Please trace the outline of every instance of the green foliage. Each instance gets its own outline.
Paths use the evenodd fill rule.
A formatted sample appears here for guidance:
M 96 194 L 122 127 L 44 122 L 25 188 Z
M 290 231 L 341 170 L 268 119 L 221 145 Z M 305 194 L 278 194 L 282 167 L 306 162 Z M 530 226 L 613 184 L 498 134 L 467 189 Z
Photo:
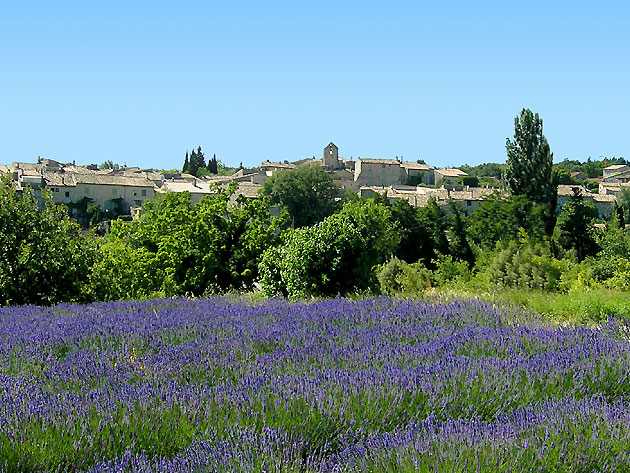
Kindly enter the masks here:
M 507 186 L 513 195 L 524 195 L 534 202 L 545 204 L 549 202 L 553 191 L 552 169 L 553 157 L 548 143 L 543 134 L 543 123 L 539 116 L 528 109 L 523 109 L 519 117 L 515 117 L 515 126 L 514 141 L 506 139 L 507 159 L 505 175 Z
M 218 163 L 216 158 L 216 154 L 214 154 L 212 159 L 208 160 L 207 167 L 208 172 L 212 174 L 217 174 L 218 172 Z
M 585 288 L 565 293 L 548 293 L 550 292 L 516 288 L 503 290 L 496 298 L 497 302 L 509 302 L 523 306 L 539 314 L 549 316 L 552 320 L 576 323 L 600 323 L 616 316 L 628 319 L 630 315 L 630 293 L 613 290 L 598 286 Z
M 395 257 L 379 268 L 377 275 L 381 289 L 384 293 L 392 295 L 412 296 L 420 294 L 431 286 L 431 274 L 429 270 L 420 263 L 409 264 Z
M 199 146 L 197 150 L 193 150 L 190 155 L 190 159 L 188 159 L 188 152 L 186 152 L 186 156 L 182 171 L 198 177 L 201 175 L 199 170 L 205 170 L 206 166 L 205 158 L 200 146 Z
M 413 207 L 405 200 L 397 200 L 390 204 L 385 198 L 386 205 L 390 205 L 392 216 L 399 230 L 400 242 L 394 253 L 396 257 L 408 263 L 412 263 L 420 261 L 424 264 L 430 264 L 435 255 L 435 244 L 432 237 L 431 230 L 431 224 L 426 213 L 419 208 Z
M 486 270 L 486 277 L 490 283 L 502 287 L 516 287 L 549 291 L 557 289 L 562 273 L 567 263 L 554 259 L 548 246 L 542 243 L 533 243 L 525 238 L 520 244 L 513 240 L 504 248 L 499 247 L 495 256 Z
M 294 170 L 279 171 L 263 184 L 262 193 L 270 198 L 271 204 L 280 204 L 286 208 L 295 227 L 309 226 L 321 221 L 325 218 L 334 213 L 337 208 L 336 198 L 339 191 L 338 187 L 333 181 L 333 177 L 318 165 L 303 165 Z
M 438 255 L 434 261 L 435 269 L 431 274 L 431 279 L 434 285 L 439 287 L 444 286 L 452 282 L 467 281 L 471 278 L 471 273 L 468 264 L 464 261 L 459 260 L 449 255 Z
M 186 151 L 185 160 L 182 169 L 182 173 L 188 173 L 189 171 L 189 165 L 190 167 L 188 151 Z
M 177 295 L 187 294 L 198 296 L 208 292 L 221 292 L 251 288 L 258 273 L 258 264 L 264 250 L 274 244 L 277 220 L 270 221 L 267 199 L 249 200 L 240 197 L 234 206 L 229 204 L 235 190 L 233 185 L 229 190 L 216 189 L 218 194 L 204 197 L 196 206 L 191 205 L 189 193 L 169 193 L 162 197 L 145 203 L 140 217 L 132 222 L 114 221 L 108 242 L 103 246 L 104 258 L 95 268 L 93 280 L 97 297 L 104 300 L 124 298 L 147 297 L 152 294 Z
M 457 180 L 458 184 L 465 186 L 474 187 L 479 187 L 479 178 L 476 176 L 460 176 Z
M 619 223 L 621 224 L 621 220 L 623 220 L 623 223 L 630 221 L 630 188 L 623 186 L 617 194 L 616 197 L 616 205 L 618 209 L 618 217 L 621 218 Z
M 449 240 L 449 253 L 456 259 L 467 263 L 471 267 L 474 265 L 475 257 L 467 239 L 466 230 L 463 213 L 459 204 L 451 200 L 448 205 L 450 212 L 450 216 L 451 224 L 448 232 Z
M 558 218 L 556 228 L 554 232 L 554 239 L 560 247 L 565 250 L 575 250 L 578 261 L 581 261 L 588 256 L 594 255 L 598 250 L 597 244 L 593 235 L 593 220 L 597 218 L 598 214 L 597 209 L 591 204 L 583 202 L 580 188 L 573 188 L 573 194 L 568 202 L 563 206 L 561 214 Z
M 506 184 L 512 195 L 523 195 L 533 202 L 544 205 L 547 209 L 545 221 L 545 228 L 547 236 L 552 233 L 554 224 L 554 216 L 557 200 L 557 184 L 554 180 L 552 171 L 553 157 L 548 143 L 543 134 L 543 123 L 538 114 L 534 114 L 528 109 L 523 109 L 519 117 L 515 117 L 515 126 L 514 141 L 506 140 L 507 160 L 505 174 Z
M 505 197 L 498 192 L 486 198 L 482 205 L 469 216 L 468 236 L 472 242 L 478 245 L 485 250 L 492 250 L 498 241 L 516 240 L 522 228 L 532 239 L 541 239 L 544 234 L 544 207 L 532 202 L 524 196 L 511 196 Z
M 6 177 L 0 180 L 0 305 L 10 305 L 33 304 L 48 305 L 63 301 L 74 302 L 85 302 L 89 300 L 84 290 L 90 267 L 96 256 L 93 237 L 82 234 L 79 226 L 71 222 L 64 207 L 55 205 L 49 193 L 43 193 L 41 207 L 37 201 L 31 188 L 26 187 L 20 195 L 16 192 L 10 179 Z
M 268 295 L 282 295 L 294 298 L 302 297 L 343 295 L 356 292 L 375 291 L 379 285 L 371 268 L 381 263 L 390 256 L 400 241 L 396 226 L 392 221 L 389 208 L 372 200 L 360 200 L 345 203 L 341 211 L 329 217 L 312 227 L 308 227 L 288 231 L 281 246 L 268 249 L 264 254 L 260 265 L 261 285 Z
M 107 160 L 101 164 L 102 165 L 98 167 L 101 169 L 107 169 L 118 170 L 120 167 L 120 165 L 116 163 L 115 163 L 111 160 Z
M 630 291 L 630 259 L 619 256 L 615 256 L 610 260 L 608 262 L 612 275 L 604 282 L 604 286 L 614 289 L 625 291 Z
M 409 175 L 406 180 L 405 185 L 412 186 L 416 186 L 421 185 L 423 181 L 424 173 L 419 173 L 415 175 Z
M 559 185 L 580 185 L 580 182 L 575 179 L 571 177 L 569 172 L 563 169 L 555 169 L 554 167 L 553 171 L 554 177 L 554 181 Z
M 487 177 L 500 178 L 503 174 L 505 170 L 505 164 L 491 163 L 485 163 L 478 165 L 474 166 L 464 165 L 457 168 L 465 172 L 470 176 L 483 177 Z
M 447 234 L 448 230 L 448 220 L 444 212 L 437 203 L 434 198 L 430 198 L 426 206 L 420 209 L 420 221 L 423 222 L 432 242 L 433 250 L 432 259 L 438 254 L 448 254 L 449 250 L 449 243 Z
M 618 258 L 630 260 L 630 235 L 625 228 L 620 228 L 614 218 L 607 226 L 606 230 L 598 235 L 597 243 L 600 249 L 595 258 L 588 260 L 593 272 L 595 278 L 601 282 L 613 277 L 614 273 L 612 262 Z
M 119 300 L 142 299 L 176 294 L 176 288 L 162 279 L 163 272 L 159 266 L 154 254 L 144 247 L 134 248 L 122 239 L 110 238 L 101 242 L 99 246 L 100 256 L 94 265 L 90 274 L 89 285 L 90 294 L 94 300 L 107 301 Z M 114 226 L 121 225 L 115 221 Z

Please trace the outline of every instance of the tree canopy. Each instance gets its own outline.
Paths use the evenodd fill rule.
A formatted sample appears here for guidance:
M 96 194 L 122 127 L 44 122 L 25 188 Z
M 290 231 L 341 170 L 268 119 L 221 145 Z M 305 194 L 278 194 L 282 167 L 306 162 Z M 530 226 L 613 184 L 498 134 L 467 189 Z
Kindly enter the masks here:
M 519 117 L 515 117 L 515 127 L 514 140 L 506 139 L 507 159 L 505 174 L 506 184 L 512 195 L 523 195 L 533 202 L 544 204 L 549 204 L 553 199 L 555 188 L 552 176 L 553 155 L 550 151 L 549 145 L 543 134 L 543 122 L 537 113 L 535 115 L 530 109 L 523 109 Z
M 562 211 L 557 221 L 557 225 L 554 234 L 555 239 L 560 247 L 565 250 L 574 250 L 578 261 L 582 261 L 585 257 L 593 255 L 599 250 L 593 234 L 592 226 L 593 220 L 597 218 L 598 214 L 597 209 L 591 204 L 584 203 L 580 188 L 576 187 L 569 201 L 564 204 Z
M 189 193 L 170 193 L 144 204 L 139 218 L 131 222 L 115 221 L 103 251 L 104 257 L 94 269 L 93 279 L 96 298 L 102 300 L 145 297 L 155 294 L 171 296 L 187 294 L 198 296 L 203 294 L 250 288 L 258 276 L 258 264 L 264 250 L 276 242 L 276 221 L 270 220 L 267 199 L 251 200 L 240 197 L 235 204 L 230 204 L 236 186 L 226 189 L 217 189 L 217 194 L 203 197 L 197 205 L 191 205 Z
M 54 204 L 49 193 L 44 192 L 39 203 L 30 187 L 25 187 L 21 193 L 16 192 L 12 182 L 6 176 L 0 179 L 0 305 L 11 305 L 32 304 L 49 305 L 60 301 L 77 302 L 87 301 L 84 286 L 88 278 L 90 267 L 97 254 L 91 237 L 83 235 L 79 226 L 69 220 L 65 207 Z
M 296 227 L 309 226 L 321 221 L 336 211 L 338 207 L 336 200 L 340 188 L 333 182 L 333 177 L 318 165 L 303 165 L 296 169 L 279 171 L 264 183 L 262 189 L 262 194 L 270 197 L 271 204 L 279 204 L 286 208 L 291 219 L 291 223 Z
M 383 263 L 392 253 L 400 241 L 395 222 L 392 221 L 390 209 L 372 199 L 347 202 L 342 210 L 328 217 L 316 225 L 287 231 L 283 245 L 266 250 L 260 266 L 261 284 L 267 294 L 294 297 L 329 296 L 364 291 L 376 290 L 378 282 L 372 268 L 376 265 Z

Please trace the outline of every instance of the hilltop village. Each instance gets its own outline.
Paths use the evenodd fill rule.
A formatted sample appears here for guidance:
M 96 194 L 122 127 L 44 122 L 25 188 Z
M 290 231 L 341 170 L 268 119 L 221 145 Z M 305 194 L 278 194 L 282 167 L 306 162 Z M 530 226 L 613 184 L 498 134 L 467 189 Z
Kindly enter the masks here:
M 496 192 L 503 193 L 499 175 L 494 186 L 477 187 L 466 183 L 477 183 L 476 179 L 468 180 L 466 172 L 455 168 L 438 168 L 424 163 L 403 161 L 399 159 L 346 159 L 339 156 L 339 149 L 332 141 L 324 148 L 321 160 L 314 157 L 292 162 L 263 161 L 259 167 L 248 169 L 242 167 L 230 175 L 212 175 L 199 177 L 181 172 L 163 172 L 135 167 L 100 168 L 96 165 L 79 166 L 74 163 L 65 164 L 49 159 L 41 159 L 37 164 L 14 162 L 11 166 L 0 165 L 0 173 L 11 173 L 18 192 L 28 186 L 34 189 L 37 198 L 45 188 L 51 191 L 54 202 L 68 205 L 74 215 L 80 212 L 80 202 L 98 206 L 104 211 L 115 211 L 117 215 L 135 215 L 144 202 L 159 194 L 171 192 L 189 192 L 191 203 L 196 204 L 204 196 L 216 193 L 217 186 L 237 185 L 233 200 L 241 196 L 253 199 L 257 198 L 263 183 L 277 172 L 294 170 L 300 166 L 319 166 L 332 175 L 342 194 L 349 191 L 365 197 L 370 197 L 376 194 L 386 195 L 390 201 L 401 199 L 416 207 L 424 207 L 432 198 L 442 207 L 450 201 L 458 202 L 467 216 L 480 206 L 486 197 Z M 616 164 L 604 168 L 602 177 L 597 179 L 599 192 L 595 193 L 583 186 L 579 186 L 585 201 L 594 204 L 602 218 L 609 217 L 613 209 L 616 194 L 625 186 L 630 186 L 630 166 Z M 571 196 L 576 185 L 559 185 L 557 213 Z M 586 176 L 573 172 L 571 177 L 577 180 L 584 180 Z

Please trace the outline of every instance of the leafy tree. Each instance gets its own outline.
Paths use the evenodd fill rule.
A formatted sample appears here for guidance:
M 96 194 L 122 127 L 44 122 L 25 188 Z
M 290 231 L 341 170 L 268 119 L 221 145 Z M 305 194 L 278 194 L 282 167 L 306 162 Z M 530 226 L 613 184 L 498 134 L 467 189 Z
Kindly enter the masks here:
M 630 260 L 630 234 L 620 223 L 619 218 L 614 213 L 604 232 L 596 234 L 598 247 L 600 248 L 594 260 L 589 261 L 596 279 L 600 281 L 603 281 L 612 277 L 614 272 L 614 262 L 618 260 Z
M 460 185 L 472 187 L 479 187 L 479 181 L 478 177 L 474 176 L 460 176 L 457 180 L 457 181 Z
M 553 171 L 554 177 L 554 181 L 559 185 L 581 185 L 578 181 L 571 177 L 569 172 L 561 168 L 554 168 Z
M 420 263 L 409 264 L 393 256 L 385 265 L 380 267 L 377 275 L 380 285 L 381 290 L 385 293 L 389 294 L 410 295 L 418 295 L 431 286 L 431 275 L 430 271 Z
M 549 145 L 543 133 L 543 123 L 541 118 L 528 109 L 523 109 L 519 117 L 515 117 L 515 126 L 514 141 L 506 138 L 507 160 L 505 174 L 506 184 L 512 195 L 523 195 L 533 202 L 545 205 L 547 209 L 546 229 L 549 234 L 553 228 L 553 219 L 557 198 L 557 185 L 554 181 L 552 172 L 553 158 Z
M 477 244 L 483 249 L 493 250 L 497 242 L 517 239 L 521 228 L 534 240 L 541 239 L 544 235 L 544 220 L 545 208 L 528 200 L 526 196 L 504 196 L 497 192 L 486 198 L 482 205 L 469 217 L 468 236 L 471 242 Z
M 625 220 L 624 211 L 622 207 L 618 205 L 618 204 L 615 200 L 614 206 L 614 210 L 612 218 L 616 220 L 616 225 L 620 228 L 625 229 Z
M 438 254 L 449 254 L 449 244 L 447 232 L 449 227 L 447 217 L 434 198 L 430 198 L 427 205 L 420 209 L 421 215 L 421 219 L 425 224 L 432 242 L 434 257 Z M 431 267 L 428 262 L 427 265 Z
M 204 197 L 197 205 L 191 205 L 189 193 L 169 193 L 162 197 L 145 203 L 140 217 L 131 222 L 114 221 L 106 248 L 106 259 L 95 269 L 96 298 L 107 300 L 129 297 L 147 297 L 152 294 L 160 294 L 168 296 L 188 294 L 199 296 L 205 293 L 220 292 L 250 288 L 258 276 L 258 264 L 264 251 L 276 242 L 277 221 L 270 219 L 267 199 L 249 200 L 239 196 L 234 206 L 230 203 L 236 188 L 235 184 L 228 189 L 217 189 L 217 194 Z M 136 268 L 142 278 L 129 271 L 129 267 Z M 126 286 L 135 288 L 127 291 Z
M 400 242 L 394 253 L 396 257 L 408 263 L 422 262 L 424 265 L 429 266 L 436 256 L 435 249 L 435 244 L 431 230 L 431 224 L 428 219 L 427 213 L 422 211 L 420 208 L 411 206 L 406 200 L 396 200 L 390 205 L 385 199 L 391 210 L 392 218 L 399 230 Z
M 622 186 L 619 192 L 617 193 L 615 202 L 618 210 L 619 215 L 623 218 L 624 223 L 630 219 L 630 189 L 626 186 Z
M 285 207 L 292 221 L 293 227 L 309 226 L 321 221 L 328 216 L 335 212 L 338 207 L 336 200 L 339 190 L 338 186 L 333 182 L 333 177 L 317 165 L 305 165 L 293 170 L 279 171 L 263 184 L 262 194 L 268 196 L 272 204 L 279 204 Z
M 449 253 L 454 258 L 467 263 L 469 267 L 473 266 L 475 261 L 475 257 L 467 238 L 466 233 L 466 228 L 463 213 L 459 204 L 453 201 L 449 201 L 449 205 L 451 225 L 448 233 L 449 235 Z
M 341 211 L 328 217 L 316 225 L 287 231 L 283 245 L 268 249 L 263 256 L 260 266 L 261 284 L 267 294 L 294 297 L 326 296 L 343 295 L 359 291 L 376 291 L 379 284 L 372 269 L 390 257 L 400 240 L 389 208 L 371 199 L 354 201 L 346 203 Z
M 491 163 L 484 163 L 479 165 L 474 166 L 464 165 L 457 168 L 465 172 L 470 176 L 481 177 L 501 177 L 505 169 L 505 164 Z
M 561 214 L 558 218 L 556 228 L 554 234 L 554 239 L 563 250 L 575 250 L 578 261 L 581 261 L 588 256 L 592 256 L 599 250 L 593 234 L 592 226 L 593 220 L 597 218 L 598 214 L 597 209 L 593 206 L 584 202 L 580 188 L 577 187 L 573 189 L 573 194 L 568 202 L 564 204 Z
M 44 192 L 39 206 L 31 188 L 25 188 L 20 196 L 8 177 L 3 177 L 0 181 L 0 305 L 10 305 L 33 304 L 48 305 L 63 301 L 72 302 L 89 302 L 85 287 L 91 265 L 97 256 L 93 238 L 82 233 L 80 227 L 69 220 L 66 209 L 53 203 L 50 193 Z

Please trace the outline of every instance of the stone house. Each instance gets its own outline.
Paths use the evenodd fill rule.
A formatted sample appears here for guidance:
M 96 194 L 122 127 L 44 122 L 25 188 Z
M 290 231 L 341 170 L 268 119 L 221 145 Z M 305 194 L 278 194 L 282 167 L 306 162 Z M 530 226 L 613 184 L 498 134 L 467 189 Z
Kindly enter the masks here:
M 398 185 L 385 187 L 373 186 L 364 186 L 360 188 L 359 196 L 372 197 L 377 193 L 381 195 L 385 193 L 389 201 L 400 200 L 406 200 L 411 206 L 420 207 L 426 206 L 430 199 L 434 199 L 440 206 L 446 206 L 450 200 L 460 204 L 465 215 L 469 215 L 482 205 L 485 199 L 497 191 L 495 189 L 485 188 L 457 187 L 453 188 L 447 187 L 443 187 L 438 189 L 426 187 L 421 187 Z
M 435 184 L 438 185 L 446 184 L 455 185 L 460 177 L 467 176 L 465 172 L 458 169 L 448 168 L 441 169 L 435 169 L 434 172 L 435 177 L 434 180 Z
M 354 180 L 358 186 L 380 186 L 403 185 L 406 180 L 406 176 L 405 171 L 398 160 L 386 159 L 359 159 L 356 164 L 354 175 Z
M 139 207 L 154 196 L 157 188 L 153 182 L 145 177 L 135 177 L 100 174 L 90 174 L 55 172 L 47 172 L 42 175 L 46 187 L 52 191 L 53 202 L 66 204 L 79 202 L 82 198 L 88 198 L 91 203 L 98 205 L 105 210 L 112 210 L 121 205 L 122 212 L 129 212 L 132 207 Z
M 607 167 L 603 169 L 603 178 L 605 179 L 610 177 L 618 173 L 628 171 L 630 170 L 630 166 L 622 164 L 615 164 L 617 165 L 612 165 Z M 609 182 L 613 182 L 611 181 L 606 181 Z
M 605 175 L 603 178 L 603 182 L 608 183 L 617 183 L 615 184 L 630 183 L 630 169 L 626 169 L 612 174 Z
M 616 197 L 611 194 L 597 194 L 591 192 L 583 186 L 579 185 L 559 185 L 557 189 L 557 201 L 556 214 L 560 213 L 565 203 L 568 202 L 573 194 L 573 189 L 576 188 L 581 190 L 583 201 L 591 203 L 597 208 L 600 218 L 608 218 L 612 214 Z
M 587 176 L 583 173 L 579 171 L 569 172 L 571 179 L 582 181 L 587 179 Z
M 428 165 L 424 164 L 409 162 L 403 162 L 402 165 L 405 171 L 406 175 L 406 182 L 417 182 L 418 184 L 433 185 L 435 184 L 435 176 L 433 168 Z

